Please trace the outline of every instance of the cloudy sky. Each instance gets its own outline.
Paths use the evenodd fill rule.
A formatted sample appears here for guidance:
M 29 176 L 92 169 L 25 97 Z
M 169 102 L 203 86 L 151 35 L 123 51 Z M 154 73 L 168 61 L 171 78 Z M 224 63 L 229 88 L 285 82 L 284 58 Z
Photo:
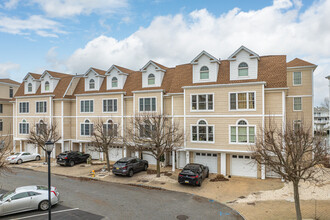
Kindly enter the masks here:
M 200 51 L 205 50 L 213 55 L 222 59 L 228 58 L 239 46 L 243 45 L 261 55 L 273 55 L 282 54 L 287 55 L 287 61 L 297 57 L 319 65 L 314 74 L 315 105 L 319 105 L 328 93 L 328 82 L 324 77 L 330 74 L 330 0 L 262 0 L 235 0 L 227 1 L 218 0 L 210 1 L 188 0 L 31 0 L 1 0 L 0 8 L 0 77 L 9 77 L 20 82 L 27 72 L 41 73 L 46 69 L 71 73 L 83 73 L 91 66 L 103 69 L 107 69 L 114 64 L 138 70 L 151 59 L 168 66 L 190 62 Z

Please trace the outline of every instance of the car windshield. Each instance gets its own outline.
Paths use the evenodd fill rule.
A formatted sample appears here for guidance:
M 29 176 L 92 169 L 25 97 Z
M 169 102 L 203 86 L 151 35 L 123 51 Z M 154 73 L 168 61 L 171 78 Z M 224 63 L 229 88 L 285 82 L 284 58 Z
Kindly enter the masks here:
M 116 162 L 116 166 L 121 167 L 123 167 L 127 165 L 127 162 L 123 162 L 120 161 Z
M 183 169 L 183 170 L 187 170 L 198 171 L 199 170 L 199 166 L 197 165 L 186 165 Z
M 13 155 L 20 155 L 22 153 L 16 153 Z
M 11 198 L 11 196 L 15 194 L 15 191 L 12 191 L 8 192 L 0 196 L 0 201 L 5 201 L 9 198 Z
M 37 186 L 37 190 L 48 190 L 48 187 L 46 186 Z

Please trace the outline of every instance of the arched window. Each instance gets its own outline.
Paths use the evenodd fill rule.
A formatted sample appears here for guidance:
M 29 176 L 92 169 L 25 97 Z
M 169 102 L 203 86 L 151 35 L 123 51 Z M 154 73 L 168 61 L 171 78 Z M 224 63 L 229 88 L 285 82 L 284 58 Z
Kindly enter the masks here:
M 93 79 L 92 78 L 89 82 L 89 89 L 95 89 L 95 80 Z
M 113 77 L 112 80 L 112 87 L 114 88 L 118 87 L 118 79 L 115 77 Z
M 236 125 L 237 126 L 231 126 L 230 129 L 231 138 L 230 141 L 232 143 L 255 143 L 255 126 L 249 126 L 246 120 L 239 120 Z
M 148 85 L 154 85 L 155 83 L 155 75 L 153 74 L 149 74 L 148 77 Z
M 209 68 L 206 66 L 202 66 L 200 70 L 200 79 L 209 79 Z
M 108 136 L 112 136 L 116 137 L 117 135 L 117 127 L 118 125 L 114 123 L 113 122 L 110 118 L 104 125 L 103 123 L 103 129 L 106 135 Z
M 36 131 L 38 135 L 42 134 L 46 132 L 47 126 L 42 119 L 41 121 L 40 119 L 39 123 L 36 124 Z
M 32 92 L 32 83 L 29 83 L 28 86 L 28 92 Z
M 197 125 L 193 125 L 192 128 L 192 142 L 213 142 L 214 140 L 214 126 L 212 125 L 208 125 L 206 121 L 204 120 L 200 120 Z
M 90 122 L 87 118 L 84 122 L 84 123 L 81 124 L 81 135 L 84 136 L 88 136 L 92 135 L 93 129 L 93 124 L 91 123 Z
M 29 123 L 27 123 L 27 122 L 24 118 L 20 124 L 19 122 L 19 133 L 22 134 L 29 134 Z
M 248 64 L 244 62 L 241 62 L 238 67 L 238 75 L 241 76 L 248 76 Z
M 49 91 L 50 87 L 50 85 L 48 81 L 46 81 L 45 84 L 45 91 Z

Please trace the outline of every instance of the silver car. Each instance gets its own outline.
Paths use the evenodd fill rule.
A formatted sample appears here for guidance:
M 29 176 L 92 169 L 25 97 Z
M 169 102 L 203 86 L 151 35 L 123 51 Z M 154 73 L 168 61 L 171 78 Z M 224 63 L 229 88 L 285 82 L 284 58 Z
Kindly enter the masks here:
M 23 152 L 19 152 L 7 157 L 6 159 L 9 163 L 13 163 L 22 164 L 20 163 L 25 162 L 35 160 L 37 161 L 41 159 L 41 158 L 40 154 L 35 153 Z
M 49 206 L 48 197 L 48 187 L 44 186 L 23 186 L 25 187 L 20 187 L 13 191 L 7 192 L 6 194 L 0 195 L 0 216 L 6 215 L 38 209 L 43 211 L 48 210 Z M 55 187 L 51 187 L 51 204 L 54 205 L 59 202 L 59 193 Z

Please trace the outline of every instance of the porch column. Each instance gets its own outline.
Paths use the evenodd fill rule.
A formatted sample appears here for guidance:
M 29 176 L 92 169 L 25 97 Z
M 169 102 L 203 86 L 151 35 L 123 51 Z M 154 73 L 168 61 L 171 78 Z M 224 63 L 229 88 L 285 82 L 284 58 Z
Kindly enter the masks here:
M 127 155 L 127 147 L 124 147 L 123 156 L 124 157 L 128 156 Z
M 186 164 L 190 163 L 190 152 L 188 151 L 186 151 Z
M 173 150 L 172 153 L 172 172 L 176 171 L 175 170 L 175 150 Z
M 56 145 L 57 145 L 55 142 L 54 147 L 54 148 L 51 154 L 51 157 L 54 158 L 56 157 Z
M 82 143 L 79 143 L 79 151 L 82 152 Z
M 61 152 L 64 152 L 64 140 L 61 144 Z
M 22 145 L 23 143 L 21 139 L 20 141 L 20 152 L 24 151 L 23 150 L 23 146 Z
M 70 151 L 74 150 L 73 149 L 73 141 L 71 141 L 70 147 Z
M 16 153 L 16 140 L 14 140 L 13 143 L 13 152 Z
M 139 151 L 135 151 L 135 157 L 139 158 Z
M 104 161 L 104 154 L 105 153 L 101 152 L 101 160 Z
M 226 153 L 221 153 L 221 174 L 225 176 L 226 176 Z
M 266 176 L 265 170 L 265 166 L 263 163 L 261 166 L 261 179 L 265 179 L 265 174 Z

